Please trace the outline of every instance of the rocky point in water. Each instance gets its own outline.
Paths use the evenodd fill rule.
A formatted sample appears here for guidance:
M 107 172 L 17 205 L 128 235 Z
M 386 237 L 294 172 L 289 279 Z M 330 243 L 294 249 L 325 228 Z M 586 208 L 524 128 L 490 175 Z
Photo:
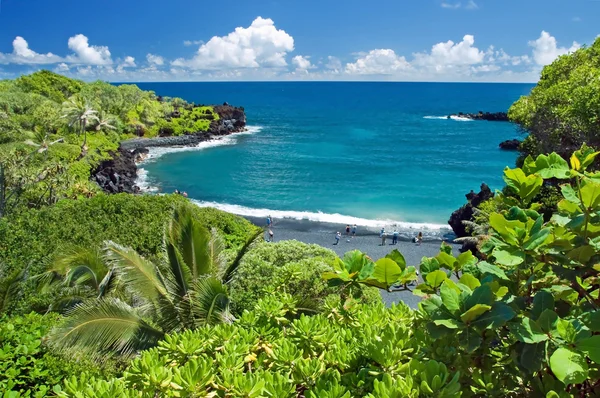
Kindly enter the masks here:
M 516 139 L 511 139 L 513 140 L 508 140 L 504 141 L 499 144 L 499 148 L 505 150 L 518 150 L 520 146 L 521 142 L 520 140 Z
M 137 177 L 137 169 L 136 162 L 143 160 L 148 153 L 148 147 L 165 146 L 194 146 L 201 142 L 209 140 L 216 136 L 221 136 L 244 131 L 246 124 L 246 116 L 243 107 L 235 107 L 225 103 L 212 108 L 219 116 L 219 120 L 212 121 L 208 130 L 180 136 L 164 136 L 153 138 L 137 138 L 121 142 L 118 152 L 113 153 L 112 158 L 101 163 L 92 174 L 92 179 L 107 193 L 136 193 L 141 190 L 135 184 Z
M 480 111 L 477 113 L 464 113 L 460 112 L 456 114 L 449 115 L 448 118 L 454 116 L 466 118 L 473 120 L 477 120 L 494 121 L 508 122 L 509 120 L 506 112 L 493 112 L 495 113 L 488 112 L 484 112 Z
M 493 198 L 494 194 L 486 183 L 482 183 L 480 189 L 480 193 L 475 193 L 472 189 L 470 193 L 465 195 L 467 199 L 468 203 L 464 205 L 459 209 L 453 212 L 449 219 L 448 223 L 454 232 L 457 238 L 465 237 L 471 235 L 467 231 L 463 221 L 473 221 L 473 217 L 474 213 L 473 208 L 478 206 L 483 202 L 489 199 Z

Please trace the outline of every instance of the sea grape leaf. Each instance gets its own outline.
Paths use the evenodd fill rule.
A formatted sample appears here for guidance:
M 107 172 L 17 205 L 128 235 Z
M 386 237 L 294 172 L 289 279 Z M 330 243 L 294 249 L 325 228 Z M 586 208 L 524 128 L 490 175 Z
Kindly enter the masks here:
M 419 307 L 427 313 L 430 314 L 437 310 L 443 305 L 442 301 L 440 297 L 436 295 L 435 295 L 433 296 L 432 296 L 426 300 L 424 300 L 419 303 Z
M 588 245 L 584 245 L 575 248 L 567 253 L 568 257 L 573 260 L 582 263 L 586 263 L 596 254 L 596 250 L 592 246 Z
M 586 313 L 583 317 L 584 323 L 588 326 L 591 331 L 596 332 L 600 332 L 600 311 L 593 311 L 595 312 L 590 312 Z
M 557 325 L 557 329 L 560 335 L 566 342 L 570 343 L 574 343 L 577 337 L 577 331 L 575 327 L 572 322 L 563 319 L 559 319 Z
M 447 282 L 451 282 L 447 279 L 442 285 L 440 289 L 440 295 L 442 299 L 444 305 L 449 311 L 453 313 L 460 310 L 460 304 L 459 295 L 454 288 Z
M 546 355 L 546 342 L 541 342 L 536 344 L 528 344 L 524 345 L 520 358 L 520 364 L 532 373 L 537 371 L 542 368 L 543 361 Z
M 526 202 L 532 199 L 539 191 L 543 183 L 543 179 L 537 175 L 532 175 L 526 176 L 521 168 L 511 169 L 507 167 L 504 171 L 504 181 L 509 187 L 513 188 L 522 200 Z
M 461 327 L 462 325 L 460 322 L 452 318 L 446 318 L 448 319 L 443 319 L 435 320 L 433 321 L 436 326 L 443 326 L 450 329 L 457 329 Z
M 428 274 L 426 278 L 427 283 L 431 286 L 435 288 L 439 287 L 448 277 L 446 273 L 445 272 L 440 270 L 436 270 Z
M 452 270 L 454 269 L 454 264 L 456 260 L 452 255 L 445 252 L 440 252 L 436 257 L 441 267 L 443 267 Z
M 402 273 L 402 271 L 396 262 L 388 258 L 382 258 L 375 262 L 374 270 L 371 278 L 366 281 L 368 284 L 372 284 L 375 286 L 387 289 L 394 285 Z
M 358 280 L 365 280 L 369 278 L 373 275 L 375 267 L 375 263 L 371 261 L 367 261 L 363 266 L 358 275 Z
M 531 236 L 524 244 L 524 250 L 534 250 L 543 245 L 547 239 L 551 231 L 551 228 L 544 228 L 539 231 Z
M 583 339 L 576 344 L 577 349 L 584 352 L 590 359 L 596 363 L 600 364 L 600 335 L 595 335 L 590 337 Z
M 434 294 L 436 291 L 429 285 L 425 283 L 422 283 L 415 287 L 414 291 L 413 289 L 413 294 L 417 296 L 423 297 Z
M 537 322 L 540 326 L 543 332 L 547 334 L 549 333 L 552 334 L 556 329 L 559 317 L 553 310 L 545 309 L 541 314 L 537 320 Z
M 524 262 L 525 257 L 525 253 L 519 250 L 505 250 L 497 248 L 492 253 L 495 258 L 497 263 L 508 266 L 515 266 L 520 264 Z
M 370 261 L 368 257 L 365 254 L 358 250 L 354 250 L 346 253 L 343 258 L 343 263 L 349 274 L 357 273 L 361 271 L 364 266 Z
M 513 332 L 515 336 L 518 340 L 528 344 L 533 344 L 545 341 L 550 338 L 544 333 L 539 324 L 535 321 L 529 318 L 523 318 L 520 324 L 515 324 L 510 326 L 511 331 Z
M 471 266 L 477 263 L 477 258 L 472 254 L 471 249 L 460 254 L 456 259 L 456 260 L 458 264 L 458 268 L 461 269 L 465 267 L 466 266 Z
M 397 263 L 399 267 L 403 270 L 406 268 L 406 261 L 403 255 L 396 249 L 395 249 L 387 255 L 386 254 L 386 258 L 388 258 L 392 260 Z
M 543 154 L 538 156 L 534 162 L 529 156 L 523 166 L 524 171 L 528 174 L 539 174 L 542 178 L 547 179 L 551 178 L 564 179 L 570 178 L 570 171 L 568 163 L 556 153 L 552 153 L 547 156 Z
M 497 266 L 484 261 L 483 261 L 479 263 L 478 262 L 478 267 L 479 271 L 483 274 L 490 274 L 495 276 L 503 280 L 507 280 L 508 281 L 509 279 L 503 270 Z
M 465 302 L 465 308 L 469 309 L 473 307 L 478 304 L 488 305 L 492 305 L 494 301 L 494 295 L 491 288 L 488 284 L 484 284 L 484 285 L 477 287 L 473 292 L 467 299 Z
M 490 305 L 480 304 L 476 304 L 468 310 L 461 315 L 461 320 L 465 323 L 469 323 L 492 308 Z
M 580 190 L 581 200 L 582 198 L 582 203 L 585 208 L 592 209 L 596 209 L 600 204 L 600 184 L 594 182 L 588 181 Z
M 588 366 L 584 357 L 579 353 L 567 348 L 559 347 L 552 355 L 550 359 L 550 367 L 556 378 L 566 384 L 579 384 L 586 380 L 588 375 Z
M 561 192 L 566 201 L 576 206 L 581 205 L 581 201 L 577 193 L 571 185 L 567 184 L 563 185 L 561 185 Z M 571 207 L 570 207 L 571 210 L 573 208 Z M 569 209 L 570 208 L 565 208 L 565 209 Z
M 481 329 L 495 329 L 502 326 L 516 315 L 513 309 L 504 303 L 500 302 L 494 302 L 491 309 L 472 322 L 471 325 Z
M 537 320 L 541 314 L 545 310 L 554 310 L 555 303 L 554 298 L 551 294 L 545 291 L 540 291 L 536 293 L 533 302 L 533 306 L 531 312 L 531 319 Z
M 502 214 L 498 213 L 492 213 L 489 218 L 489 223 L 492 228 L 509 244 L 518 244 L 515 228 L 519 227 L 524 228 L 525 224 L 517 220 L 507 220 Z
M 457 336 L 461 346 L 468 352 L 470 353 L 474 351 L 481 346 L 482 340 L 481 336 L 475 331 L 469 328 L 468 328 L 461 331 Z
M 481 285 L 480 281 L 472 275 L 467 273 L 464 273 L 459 280 L 459 282 L 465 285 L 471 289 L 472 290 L 474 290 Z
M 423 257 L 421 261 L 420 268 L 420 270 L 424 278 L 430 273 L 439 269 L 440 268 L 439 263 L 435 258 L 431 258 Z

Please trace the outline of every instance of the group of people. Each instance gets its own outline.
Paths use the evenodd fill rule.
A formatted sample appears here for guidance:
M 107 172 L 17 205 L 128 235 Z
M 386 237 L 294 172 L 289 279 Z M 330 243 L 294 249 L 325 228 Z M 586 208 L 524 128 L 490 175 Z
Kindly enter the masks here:
M 347 238 L 347 242 L 350 242 L 350 237 L 351 235 L 353 239 L 356 235 L 357 230 L 357 226 L 355 223 L 351 228 L 349 224 L 347 224 L 345 229 L 345 233 Z M 335 245 L 339 244 L 339 240 L 341 239 L 342 235 L 339 231 L 336 234 L 336 240 Z
M 356 236 L 357 228 L 355 223 L 351 228 L 350 225 L 346 225 L 345 233 L 347 238 L 347 242 L 350 242 L 350 237 L 354 238 Z M 385 246 L 389 234 L 388 234 L 383 226 L 380 231 L 379 237 L 381 238 L 381 246 Z M 392 245 L 396 245 L 398 243 L 399 231 L 395 228 L 391 234 L 392 240 Z M 423 238 L 422 232 L 419 232 L 417 236 L 412 241 L 418 245 L 421 245 Z M 338 231 L 335 236 L 335 241 L 334 245 L 338 245 L 340 240 L 342 237 L 342 233 Z
M 188 196 L 187 192 L 184 191 L 182 192 L 177 189 L 175 189 L 174 193 L 179 195 L 183 195 L 182 196 L 187 198 Z

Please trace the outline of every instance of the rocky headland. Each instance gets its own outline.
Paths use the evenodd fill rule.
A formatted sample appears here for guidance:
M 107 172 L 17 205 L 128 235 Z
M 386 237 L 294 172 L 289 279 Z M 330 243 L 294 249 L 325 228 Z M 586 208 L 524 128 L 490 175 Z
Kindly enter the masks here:
M 508 140 L 504 141 L 499 144 L 499 148 L 505 150 L 519 150 L 520 145 L 521 141 L 517 139 L 511 139 L 513 140 Z
M 213 112 L 219 115 L 219 119 L 212 121 L 207 131 L 203 131 L 179 136 L 162 136 L 150 138 L 136 138 L 122 141 L 118 150 L 112 154 L 112 158 L 101 163 L 92 174 L 92 178 L 106 193 L 137 193 L 141 191 L 135 184 L 137 177 L 137 162 L 143 160 L 148 153 L 148 148 L 152 147 L 195 146 L 202 142 L 210 140 L 214 138 L 244 131 L 246 126 L 246 115 L 243 107 L 235 107 L 226 103 L 213 107 Z
M 508 122 L 509 120 L 506 112 L 484 112 L 480 111 L 477 113 L 464 113 L 460 112 L 457 114 L 448 115 L 449 119 L 453 117 L 460 117 L 475 120 L 491 121 Z
M 474 212 L 473 208 L 478 206 L 483 202 L 494 197 L 494 194 L 486 183 L 481 183 L 480 192 L 476 194 L 472 189 L 470 193 L 466 194 L 467 204 L 464 205 L 459 209 L 453 212 L 448 222 L 457 238 L 466 237 L 470 235 L 463 221 L 473 221 Z

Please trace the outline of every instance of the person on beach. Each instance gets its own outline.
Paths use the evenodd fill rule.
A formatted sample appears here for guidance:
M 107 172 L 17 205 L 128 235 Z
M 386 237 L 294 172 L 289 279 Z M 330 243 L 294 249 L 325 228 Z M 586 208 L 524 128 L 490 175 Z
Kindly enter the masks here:
M 393 239 L 392 244 L 395 245 L 396 245 L 398 241 L 398 237 L 399 233 L 398 233 L 397 229 L 394 229 L 393 234 Z
M 184 191 L 182 194 L 182 196 L 187 198 L 188 196 L 187 192 Z
M 267 218 L 267 227 L 269 227 L 270 229 L 272 222 L 272 220 L 270 214 Z
M 381 246 L 385 246 L 386 242 L 386 233 L 384 228 L 382 228 L 380 232 L 380 236 L 382 240 Z
M 356 235 L 357 230 L 357 226 L 355 223 L 352 228 L 352 237 L 354 238 Z
M 346 230 L 345 228 L 346 234 L 346 236 L 349 237 L 350 235 L 350 225 L 346 225 Z
M 416 238 L 416 243 L 419 247 L 421 245 L 423 238 L 423 236 L 422 232 L 419 232 Z
M 274 240 L 274 234 L 272 230 L 273 229 L 269 229 L 269 242 L 273 242 Z
M 338 231 L 336 234 L 335 238 L 336 242 L 335 241 L 334 245 L 338 245 L 341 237 L 341 233 Z

